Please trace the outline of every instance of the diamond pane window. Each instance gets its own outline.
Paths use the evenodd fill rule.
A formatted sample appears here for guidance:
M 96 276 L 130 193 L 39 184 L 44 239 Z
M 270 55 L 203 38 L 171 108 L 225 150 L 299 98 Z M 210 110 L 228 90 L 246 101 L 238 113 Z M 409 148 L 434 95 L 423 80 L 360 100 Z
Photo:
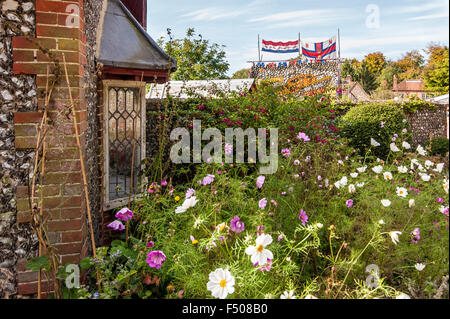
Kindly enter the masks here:
M 105 209 L 111 209 L 126 204 L 131 194 L 135 195 L 139 195 L 140 191 L 139 187 L 143 181 L 140 179 L 141 169 L 141 162 L 145 155 L 145 83 L 129 81 L 114 81 L 103 81 L 105 105 L 104 112 L 104 121 L 105 125 L 104 138 L 104 188 L 105 196 L 104 205 Z

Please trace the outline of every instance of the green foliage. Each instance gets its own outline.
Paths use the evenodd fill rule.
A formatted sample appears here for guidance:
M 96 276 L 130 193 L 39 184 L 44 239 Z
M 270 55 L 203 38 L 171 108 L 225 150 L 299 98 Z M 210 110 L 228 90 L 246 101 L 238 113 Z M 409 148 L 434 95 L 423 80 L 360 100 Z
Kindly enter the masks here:
M 232 76 L 232 79 L 245 79 L 250 77 L 250 69 L 246 68 L 239 70 L 235 72 Z
M 446 155 L 449 151 L 449 141 L 450 140 L 445 137 L 436 137 L 431 140 L 431 155 L 441 155 L 439 156 L 445 157 Z
M 349 139 L 350 145 L 358 150 L 361 154 L 365 154 L 368 149 L 371 148 L 370 139 L 372 138 L 382 145 L 373 149 L 373 154 L 381 158 L 385 158 L 389 152 L 389 145 L 394 134 L 401 132 L 403 128 L 407 128 L 407 123 L 404 123 L 405 117 L 399 104 L 387 103 L 369 103 L 359 105 L 350 109 L 342 119 L 341 125 L 343 136 Z
M 45 270 L 49 271 L 50 269 L 50 262 L 48 256 L 44 255 L 42 256 L 33 258 L 27 262 L 26 269 L 34 271 Z
M 431 102 L 425 101 L 413 96 L 408 99 L 404 101 L 400 104 L 401 108 L 406 112 L 411 113 L 422 110 L 436 110 L 437 106 Z
M 171 80 L 180 80 L 184 81 L 193 80 L 222 79 L 227 78 L 226 73 L 229 68 L 229 64 L 226 60 L 226 55 L 224 47 L 204 39 L 200 33 L 197 37 L 194 28 L 189 28 L 186 33 L 186 37 L 182 39 L 177 39 L 164 42 L 163 38 L 159 39 L 158 43 L 169 55 L 177 60 L 177 71 L 171 74 Z
M 431 62 L 429 70 L 425 73 L 426 88 L 432 91 L 442 94 L 448 94 L 449 90 L 449 52 L 448 48 L 444 52 L 442 57 Z

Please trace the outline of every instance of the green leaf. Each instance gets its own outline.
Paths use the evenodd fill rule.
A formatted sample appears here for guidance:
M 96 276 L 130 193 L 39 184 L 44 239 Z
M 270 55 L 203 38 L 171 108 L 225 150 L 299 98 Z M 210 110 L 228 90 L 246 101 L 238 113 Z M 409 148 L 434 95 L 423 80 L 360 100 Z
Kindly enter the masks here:
M 43 256 L 33 258 L 27 263 L 26 268 L 33 271 L 37 271 L 50 266 L 50 263 L 48 257 L 45 255 Z
M 80 262 L 80 266 L 82 269 L 86 269 L 90 268 L 91 264 L 91 257 L 87 257 L 83 259 Z

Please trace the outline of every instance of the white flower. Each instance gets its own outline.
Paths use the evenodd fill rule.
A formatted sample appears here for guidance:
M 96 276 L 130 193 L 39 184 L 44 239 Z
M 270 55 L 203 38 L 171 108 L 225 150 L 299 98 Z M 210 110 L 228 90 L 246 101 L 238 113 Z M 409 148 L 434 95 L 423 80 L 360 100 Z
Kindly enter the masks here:
M 293 290 L 288 291 L 290 292 L 286 291 L 280 296 L 280 299 L 296 299 L 296 295 L 295 297 L 294 292 Z
M 413 159 L 412 158 L 411 163 L 410 167 L 412 171 L 414 169 L 414 165 L 418 165 L 417 166 L 421 165 L 419 161 L 417 159 Z
M 228 270 L 219 268 L 209 274 L 209 281 L 207 284 L 207 290 L 211 291 L 213 297 L 222 299 L 226 298 L 228 294 L 234 293 L 234 289 L 235 279 Z
M 414 199 L 410 199 L 409 202 L 409 208 L 411 208 L 415 206 L 415 200 Z
M 449 181 L 446 179 L 444 179 L 444 181 L 442 185 L 443 188 L 446 193 L 448 193 L 449 189 Z
M 351 173 L 350 175 L 352 178 L 356 178 L 358 175 L 358 173 L 354 172 L 355 173 Z
M 300 165 L 300 161 L 297 159 L 298 160 L 294 160 L 294 162 L 293 162 L 295 166 L 296 166 Z
M 403 187 L 397 187 L 396 192 L 399 197 L 401 197 L 406 198 L 406 197 L 408 194 L 407 189 Z
M 384 220 L 380 219 L 382 220 L 380 220 L 377 222 L 381 225 L 384 225 L 385 224 Z
M 367 167 L 368 166 L 362 166 L 364 167 L 357 168 L 357 171 L 360 173 L 362 173 L 366 171 Z
M 408 172 L 408 168 L 405 166 L 398 166 L 398 169 L 399 173 L 406 173 Z
M 411 299 L 410 296 L 404 293 L 402 293 L 395 298 L 397 299 Z
M 349 194 L 350 193 L 354 193 L 356 192 L 356 188 L 354 184 L 350 184 L 348 187 Z
M 425 264 L 421 263 L 417 263 L 416 262 L 415 267 L 418 271 L 422 271 L 425 267 Z
M 399 152 L 400 150 L 396 145 L 395 143 L 391 143 L 390 146 L 391 151 L 394 152 Z
M 196 198 L 196 196 L 193 196 L 185 200 L 181 206 L 177 207 L 175 213 L 178 214 L 186 212 L 189 208 L 194 207 L 198 201 Z
M 420 145 L 419 144 L 416 150 L 420 155 L 425 156 L 426 156 L 426 152 L 422 146 Z
M 436 164 L 436 168 L 432 170 L 439 173 L 441 173 L 443 169 L 445 164 L 443 163 L 438 163 L 440 164 Z
M 371 170 L 377 174 L 380 174 L 382 172 L 383 168 L 383 166 L 379 165 L 376 166 L 372 168 L 373 169 Z
M 430 175 L 426 174 L 421 174 L 421 179 L 426 182 L 430 181 L 431 177 Z
M 418 169 L 422 172 L 426 171 L 426 170 L 420 163 L 418 166 Z
M 334 183 L 335 187 L 339 189 L 341 188 L 341 184 L 340 181 L 338 181 Z
M 360 188 L 364 186 L 366 184 L 363 182 L 359 183 L 357 183 L 356 186 Z
M 304 299 L 319 299 L 313 295 L 309 294 L 307 296 L 306 295 Z
M 392 180 L 393 177 L 391 172 L 384 172 L 383 175 L 385 180 Z
M 389 207 L 391 205 L 391 201 L 387 199 L 382 199 L 384 200 L 381 200 L 382 205 L 385 207 Z
M 317 226 L 320 230 L 323 226 L 323 224 L 322 223 L 316 223 L 316 228 Z
M 380 142 L 379 144 L 375 139 L 371 138 L 370 141 L 372 146 L 376 147 L 380 146 Z
M 411 147 L 411 145 L 407 142 L 405 141 L 402 143 L 402 147 L 406 149 L 410 149 Z
M 393 232 L 389 232 L 389 234 L 394 244 L 395 244 L 396 246 L 399 241 L 399 235 L 400 235 L 403 233 L 399 231 L 391 231 Z
M 265 249 L 265 247 L 272 243 L 272 237 L 266 234 L 262 234 L 256 238 L 256 246 L 250 245 L 252 246 L 247 247 L 246 251 L 245 252 L 246 254 L 251 256 L 251 261 L 253 264 L 258 263 L 259 266 L 262 266 L 266 264 L 268 259 L 274 260 L 273 259 L 273 255 L 271 251 L 267 249 Z
M 425 163 L 424 163 L 427 169 L 432 168 L 430 167 L 434 166 L 434 163 L 432 161 L 428 160 L 426 160 Z

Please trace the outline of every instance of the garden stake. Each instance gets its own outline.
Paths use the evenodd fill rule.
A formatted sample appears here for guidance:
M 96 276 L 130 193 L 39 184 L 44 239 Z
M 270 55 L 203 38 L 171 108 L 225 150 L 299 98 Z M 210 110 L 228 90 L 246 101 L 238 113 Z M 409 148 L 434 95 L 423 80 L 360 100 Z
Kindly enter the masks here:
M 76 116 L 75 109 L 71 92 L 70 84 L 67 70 L 67 66 L 64 52 L 62 55 L 63 57 L 64 67 L 66 80 L 69 94 L 70 104 L 73 120 L 73 125 L 74 127 L 76 140 L 79 152 L 79 157 L 81 166 L 83 181 L 84 192 L 85 194 L 87 212 L 89 224 L 90 234 L 92 244 L 93 256 L 95 258 L 97 257 L 96 252 L 96 248 L 92 220 L 90 208 L 90 203 L 88 195 L 87 180 L 85 170 L 81 145 L 80 141 L 79 136 L 78 126 Z M 98 270 L 97 272 L 97 283 L 100 292 L 100 284 Z

